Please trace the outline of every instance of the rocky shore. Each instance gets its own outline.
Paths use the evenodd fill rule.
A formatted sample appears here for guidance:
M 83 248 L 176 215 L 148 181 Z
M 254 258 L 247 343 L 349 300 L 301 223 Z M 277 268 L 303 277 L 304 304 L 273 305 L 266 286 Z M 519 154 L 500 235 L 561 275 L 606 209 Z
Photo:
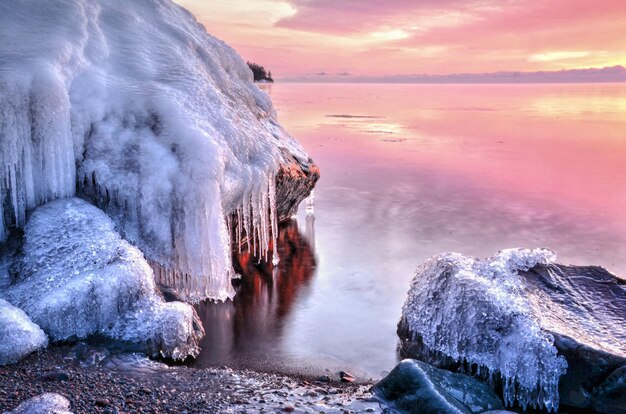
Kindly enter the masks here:
M 55 346 L 30 355 L 16 364 L 0 367 L 0 413 L 11 412 L 27 399 L 46 393 L 57 393 L 69 399 L 71 412 L 76 413 L 250 413 L 351 413 L 382 412 L 369 391 L 371 384 L 341 382 L 338 373 L 323 377 L 290 376 L 231 369 L 227 367 L 197 369 L 184 366 L 170 366 L 133 354 L 111 354 L 104 350 L 79 344 L 72 346 Z

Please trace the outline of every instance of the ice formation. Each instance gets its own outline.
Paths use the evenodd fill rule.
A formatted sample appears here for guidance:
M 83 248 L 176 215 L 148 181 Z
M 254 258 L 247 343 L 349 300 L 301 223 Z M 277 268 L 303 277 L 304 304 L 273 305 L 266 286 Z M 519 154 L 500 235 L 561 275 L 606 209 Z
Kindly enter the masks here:
M 549 264 L 555 261 L 555 253 L 545 249 L 507 249 L 486 260 L 480 260 L 455 253 L 448 253 L 433 257 L 420 266 L 416 272 L 402 312 L 401 324 L 417 339 L 422 341 L 429 352 L 477 367 L 481 374 L 502 379 L 505 404 L 512 405 L 517 401 L 524 409 L 529 405 L 557 411 L 559 402 L 558 385 L 560 377 L 566 372 L 567 364 L 564 358 L 558 355 L 553 343 L 555 339 L 540 326 L 540 317 L 529 300 L 533 293 L 518 272 L 527 270 L 538 264 Z
M 245 240 L 254 240 L 254 249 L 266 256 L 277 224 L 274 178 L 285 151 L 306 163 L 309 159 L 296 141 L 278 124 L 269 96 L 253 85 L 251 71 L 233 49 L 208 34 L 189 12 L 167 0 L 137 1 L 115 0 L 23 0 L 0 3 L 0 192 L 0 241 L 11 227 L 25 225 L 27 211 L 50 200 L 74 195 L 78 190 L 107 212 L 115 221 L 124 237 L 142 250 L 155 269 L 160 280 L 176 285 L 187 300 L 222 299 L 232 296 L 230 236 L 224 216 L 237 215 L 243 220 L 236 233 Z
M 120 341 L 138 345 L 150 354 L 182 359 L 199 351 L 197 344 L 202 329 L 194 326 L 194 310 L 190 305 L 179 302 L 167 303 L 157 294 L 152 270 L 139 250 L 122 239 L 114 229 L 114 224 L 105 213 L 82 199 L 68 198 L 51 202 L 39 207 L 33 212 L 24 229 L 23 255 L 16 259 L 11 271 L 16 280 L 1 294 L 9 301 L 22 309 L 55 341 L 83 338 L 96 334 Z
M 10 364 L 16 362 L 23 357 L 38 349 L 45 348 L 48 344 L 48 338 L 38 325 L 32 322 L 26 314 L 21 310 L 13 306 L 5 300 L 0 299 L 0 339 L 0 365 Z

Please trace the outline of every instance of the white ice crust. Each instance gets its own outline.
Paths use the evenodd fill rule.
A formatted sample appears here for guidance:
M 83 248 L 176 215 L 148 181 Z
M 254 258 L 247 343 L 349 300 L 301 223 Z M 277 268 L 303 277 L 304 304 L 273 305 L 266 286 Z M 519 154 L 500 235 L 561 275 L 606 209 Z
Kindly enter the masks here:
M 565 373 L 567 366 L 565 359 L 557 354 L 553 337 L 540 327 L 540 316 L 534 313 L 534 308 L 527 298 L 533 293 L 526 290 L 523 278 L 518 275 L 518 271 L 525 271 L 539 264 L 553 263 L 556 258 L 554 253 L 545 249 L 506 249 L 484 261 L 455 253 L 446 253 L 431 258 L 417 269 L 402 314 L 412 334 L 420 336 L 429 350 L 468 364 L 476 364 L 483 374 L 502 377 L 505 403 L 512 405 L 516 400 L 523 408 L 531 405 L 557 411 L 559 402 L 558 385 L 560 376 Z
M 4 365 L 14 363 L 34 351 L 48 346 L 48 338 L 41 328 L 31 321 L 29 317 L 21 310 L 13 306 L 7 301 L 0 299 L 0 365 Z
M 114 224 L 105 213 L 82 199 L 68 198 L 51 202 L 35 210 L 24 229 L 23 254 L 14 265 L 12 271 L 19 278 L 2 293 L 6 299 L 26 312 L 54 341 L 84 338 L 96 334 L 116 340 L 139 345 L 150 354 L 181 359 L 198 353 L 198 333 L 194 328 L 194 310 L 190 305 L 177 302 L 166 303 L 156 292 L 153 272 L 140 251 L 122 239 L 114 229 Z
M 27 211 L 50 200 L 74 195 L 77 190 L 88 195 L 114 219 L 124 237 L 143 252 L 188 301 L 232 298 L 230 236 L 223 217 L 240 209 L 250 235 L 254 234 L 260 252 L 267 251 L 272 223 L 276 218 L 273 179 L 281 159 L 281 147 L 302 160 L 308 158 L 297 142 L 279 126 L 269 96 L 253 84 L 251 71 L 234 50 L 208 33 L 189 12 L 167 0 L 21 0 L 0 2 L 0 201 L 0 241 L 11 227 L 25 225 Z

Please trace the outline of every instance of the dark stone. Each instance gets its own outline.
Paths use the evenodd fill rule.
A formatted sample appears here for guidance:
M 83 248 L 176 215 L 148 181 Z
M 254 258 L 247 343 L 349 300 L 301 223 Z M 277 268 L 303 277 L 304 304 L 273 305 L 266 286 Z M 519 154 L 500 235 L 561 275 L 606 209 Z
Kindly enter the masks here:
M 38 381 L 51 382 L 56 382 L 69 381 L 71 377 L 69 373 L 63 372 L 51 372 L 39 376 L 36 378 Z
M 594 388 L 593 394 L 591 398 L 592 407 L 599 412 L 604 413 L 623 413 L 626 409 L 626 364 L 617 369 L 607 377 L 607 379 L 600 385 Z
M 600 267 L 590 266 L 543 265 L 537 266 L 522 274 L 528 283 L 544 294 L 545 303 L 555 304 L 561 308 L 558 313 L 585 314 L 585 320 L 592 322 L 586 325 L 571 323 L 562 323 L 549 319 L 548 331 L 555 337 L 554 345 L 560 354 L 564 356 L 568 363 L 568 372 L 560 378 L 559 389 L 561 405 L 587 409 L 592 408 L 601 413 L 626 414 L 626 403 L 619 404 L 619 396 L 611 392 L 603 393 L 602 389 L 619 389 L 619 379 L 609 379 L 614 372 L 619 377 L 618 368 L 626 366 L 626 282 Z M 602 332 L 613 334 L 613 344 Z M 622 390 L 621 401 L 626 398 Z M 624 390 L 622 371 L 622 389 Z M 552 313 L 545 312 L 546 317 Z
M 107 407 L 111 404 L 109 400 L 104 398 L 100 399 L 96 399 L 95 402 L 95 406 L 102 407 Z
M 349 382 L 351 383 L 355 381 L 356 379 L 356 377 L 350 373 L 345 371 L 340 371 L 339 375 L 342 382 Z
M 467 414 L 480 413 L 490 410 L 502 409 L 503 405 L 498 396 L 485 384 L 468 376 L 439 369 L 420 361 L 407 359 L 402 361 L 382 380 L 373 387 L 373 392 L 396 409 L 409 414 Z

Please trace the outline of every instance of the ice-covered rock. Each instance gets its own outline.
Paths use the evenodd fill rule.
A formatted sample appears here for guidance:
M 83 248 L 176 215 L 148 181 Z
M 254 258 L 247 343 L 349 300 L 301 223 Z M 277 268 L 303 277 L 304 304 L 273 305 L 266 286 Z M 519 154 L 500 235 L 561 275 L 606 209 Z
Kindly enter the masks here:
M 507 405 L 538 406 L 555 411 L 560 404 L 598 409 L 593 396 L 602 392 L 601 382 L 612 372 L 626 363 L 626 293 L 624 281 L 599 268 L 555 265 L 556 256 L 548 250 L 508 249 L 488 259 L 480 260 L 453 253 L 443 254 L 430 259 L 417 269 L 398 328 L 403 355 L 422 359 L 441 367 L 458 368 L 460 364 L 480 377 L 502 384 L 503 394 Z M 617 380 L 607 384 L 612 390 L 621 383 Z
M 0 240 L 6 236 L 8 228 L 25 225 L 27 211 L 50 200 L 82 193 L 113 217 L 124 238 L 141 249 L 156 270 L 160 280 L 176 287 L 188 301 L 232 297 L 230 243 L 231 234 L 254 241 L 255 248 L 267 256 L 281 203 L 287 209 L 306 195 L 317 178 L 317 170 L 299 144 L 279 125 L 269 97 L 253 83 L 250 69 L 231 47 L 209 35 L 189 12 L 168 0 L 127 1 L 123 0 L 20 0 L 0 3 L 0 203 Z M 224 216 L 239 216 L 241 224 L 237 232 L 229 231 Z M 282 181 L 305 179 L 306 183 L 282 190 L 276 186 Z M 290 175 L 294 160 L 298 175 Z M 284 200 L 289 194 L 297 199 Z
M 139 250 L 123 240 L 115 230 L 113 222 L 106 214 L 86 201 L 76 198 L 67 198 L 45 204 L 34 211 L 24 229 L 23 255 L 18 256 L 11 269 L 14 281 L 2 294 L 9 301 L 22 309 L 55 341 L 85 338 L 91 335 L 99 335 L 138 346 L 150 354 L 181 359 L 198 353 L 198 341 L 202 335 L 202 328 L 197 324 L 195 312 L 190 305 L 179 302 L 166 303 L 157 293 L 152 270 Z
M 5 413 L 8 414 L 72 414 L 69 400 L 65 397 L 56 393 L 45 393 L 22 402 L 15 410 Z
M 517 272 L 521 270 L 527 270 L 540 263 L 552 263 L 556 257 L 553 253 L 545 249 L 527 250 L 503 250 L 488 260 L 480 260 L 453 253 L 444 254 L 431 258 L 417 269 L 403 309 L 399 329 L 400 338 L 408 342 L 411 356 L 438 364 L 445 358 L 478 366 L 485 374 L 501 374 L 505 404 L 511 405 L 517 401 L 524 407 L 531 405 L 545 407 L 549 410 L 557 410 L 559 402 L 558 385 L 560 376 L 566 372 L 567 364 L 563 357 L 557 355 L 552 336 L 541 328 L 539 318 L 534 312 L 522 279 Z
M 13 306 L 5 300 L 0 299 L 0 365 L 14 363 L 25 356 L 36 350 L 47 347 L 48 342 L 48 338 L 41 328 L 31 321 L 29 317 L 21 310 Z

